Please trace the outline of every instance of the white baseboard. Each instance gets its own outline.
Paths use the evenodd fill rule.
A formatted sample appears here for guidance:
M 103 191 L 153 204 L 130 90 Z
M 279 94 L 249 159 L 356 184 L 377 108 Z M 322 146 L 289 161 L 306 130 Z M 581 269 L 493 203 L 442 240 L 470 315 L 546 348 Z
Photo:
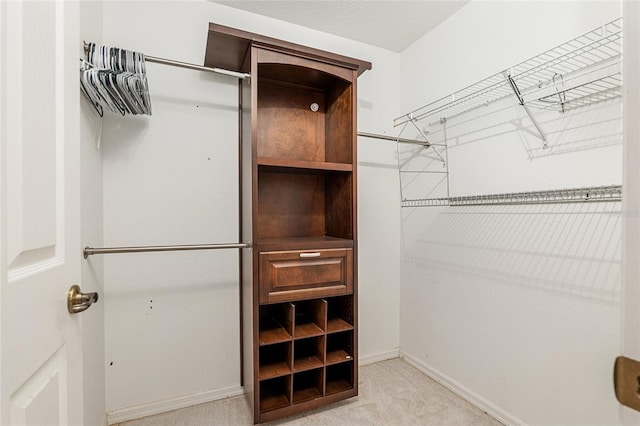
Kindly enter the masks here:
M 230 387 L 197 393 L 191 395 L 178 397 L 131 407 L 114 410 L 107 413 L 107 422 L 109 425 L 157 414 L 226 398 L 243 394 L 243 388 L 239 385 Z
M 400 352 L 400 357 L 410 364 L 437 382 L 441 384 L 459 396 L 493 417 L 500 422 L 506 425 L 521 426 L 526 424 L 523 421 L 505 411 L 491 402 L 485 399 L 448 376 L 425 363 L 401 351 Z
M 400 355 L 399 349 L 396 349 L 388 351 L 374 354 L 365 356 L 359 356 L 359 366 L 361 366 L 390 359 L 398 358 Z

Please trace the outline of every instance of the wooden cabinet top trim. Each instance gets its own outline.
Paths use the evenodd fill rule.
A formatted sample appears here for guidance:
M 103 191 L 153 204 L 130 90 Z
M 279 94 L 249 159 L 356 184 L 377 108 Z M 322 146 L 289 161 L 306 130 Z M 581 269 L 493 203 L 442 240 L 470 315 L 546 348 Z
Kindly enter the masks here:
M 373 67 L 369 62 L 293 43 L 241 30 L 213 23 L 210 23 L 208 32 L 204 66 L 222 68 L 235 71 L 249 72 L 250 63 L 247 59 L 251 46 L 261 47 L 313 60 L 356 70 L 359 75 Z

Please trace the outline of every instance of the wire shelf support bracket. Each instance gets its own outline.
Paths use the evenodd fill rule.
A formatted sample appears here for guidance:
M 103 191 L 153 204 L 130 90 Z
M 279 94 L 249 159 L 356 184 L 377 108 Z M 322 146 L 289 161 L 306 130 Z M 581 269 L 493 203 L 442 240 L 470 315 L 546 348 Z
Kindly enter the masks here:
M 509 83 L 514 93 L 518 100 L 518 102 L 522 107 L 535 127 L 544 143 L 543 146 L 544 149 L 548 148 L 547 137 L 545 133 L 542 129 L 540 125 L 526 104 L 516 83 L 513 79 L 510 74 L 505 74 L 505 77 Z

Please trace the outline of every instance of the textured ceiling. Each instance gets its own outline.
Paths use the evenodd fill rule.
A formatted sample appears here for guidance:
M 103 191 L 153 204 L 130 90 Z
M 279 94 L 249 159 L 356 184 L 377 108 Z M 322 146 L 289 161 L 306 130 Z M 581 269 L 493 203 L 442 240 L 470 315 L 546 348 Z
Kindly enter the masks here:
M 217 3 L 329 33 L 397 52 L 402 51 L 450 16 L 468 2 L 455 0 L 389 1 L 360 1 L 337 0 L 330 1 L 302 0 L 256 0 L 252 1 L 236 0 L 212 0 Z

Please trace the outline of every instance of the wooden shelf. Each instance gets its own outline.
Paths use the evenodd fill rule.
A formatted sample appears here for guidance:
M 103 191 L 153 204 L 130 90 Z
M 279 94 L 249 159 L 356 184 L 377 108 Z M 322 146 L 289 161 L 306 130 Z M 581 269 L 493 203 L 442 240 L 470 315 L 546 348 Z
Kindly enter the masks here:
M 295 340 L 324 335 L 324 329 L 326 326 L 326 302 L 321 299 L 303 301 L 295 304 L 295 316 L 294 339 Z M 299 345 L 298 341 L 295 345 Z
M 310 387 L 298 390 L 294 392 L 293 399 L 293 404 L 298 403 L 317 398 L 322 396 L 321 390 L 314 386 L 310 386 Z
M 355 377 L 354 376 L 354 361 L 350 362 L 345 362 L 332 365 L 326 367 L 326 381 L 325 394 L 328 395 L 337 393 L 354 388 Z
M 284 342 L 292 340 L 292 336 L 290 335 L 280 323 L 273 319 L 269 320 L 261 322 L 261 329 L 259 333 L 259 344 L 260 346 Z
M 344 172 L 351 172 L 353 169 L 353 165 L 345 163 L 328 162 L 293 160 L 280 158 L 258 157 L 258 165 L 261 167 L 268 167 L 277 169 L 279 171 L 292 171 L 292 172 L 308 170 Z
M 297 357 L 294 362 L 294 372 L 300 372 L 317 368 L 321 367 L 325 364 L 317 356 L 313 355 L 299 359 Z
M 271 344 L 279 343 L 289 341 L 292 339 L 292 336 L 284 330 L 281 326 L 279 329 L 272 329 L 268 330 L 260 331 L 260 336 L 259 338 L 260 342 L 260 346 Z
M 328 395 L 348 390 L 353 388 L 353 384 L 348 381 L 344 379 L 341 379 L 332 381 L 326 383 L 326 395 Z
M 290 402 L 289 397 L 291 389 L 291 376 L 286 376 L 265 381 L 259 383 L 260 395 L 259 408 L 261 412 L 269 411 L 289 406 Z
M 344 320 L 340 318 L 335 318 L 330 320 L 329 318 L 327 328 L 327 333 L 332 333 L 350 330 L 352 330 L 353 326 Z
M 353 360 L 353 344 L 354 335 L 352 331 L 349 330 L 338 333 L 327 334 L 326 340 L 326 364 L 328 365 L 351 361 Z
M 326 356 L 326 365 L 339 364 L 337 363 L 352 361 L 353 357 L 345 351 L 341 349 L 330 352 L 328 352 Z
M 285 407 L 289 405 L 289 400 L 286 395 L 279 394 L 264 396 L 265 391 L 263 391 L 262 397 L 260 401 L 260 411 L 264 412 L 276 409 Z
M 305 237 L 294 237 L 272 238 L 259 238 L 254 241 L 254 247 L 258 247 L 263 251 L 268 251 L 281 249 L 285 247 L 292 250 L 304 250 L 308 249 L 312 250 L 319 249 L 342 248 L 353 248 L 353 240 L 326 236 L 309 236 Z
M 259 376 L 260 380 L 265 380 L 280 376 L 284 376 L 291 373 L 292 347 L 292 342 L 285 342 L 276 344 L 260 346 L 259 349 L 259 362 L 258 366 L 259 370 Z
M 305 389 L 301 389 L 293 394 L 293 403 L 296 404 L 313 399 L 318 398 L 322 396 L 322 392 L 317 388 L 312 386 Z
M 259 378 L 261 381 L 270 379 L 286 375 L 292 372 L 286 361 L 260 366 L 259 373 Z
M 313 399 L 318 398 L 323 396 L 323 390 L 324 374 L 323 369 L 316 369 L 299 373 L 293 374 L 293 402 L 294 404 Z
M 302 339 L 311 337 L 320 336 L 324 334 L 323 330 L 314 323 L 309 322 L 304 324 L 296 325 L 295 328 L 294 335 L 295 339 Z

